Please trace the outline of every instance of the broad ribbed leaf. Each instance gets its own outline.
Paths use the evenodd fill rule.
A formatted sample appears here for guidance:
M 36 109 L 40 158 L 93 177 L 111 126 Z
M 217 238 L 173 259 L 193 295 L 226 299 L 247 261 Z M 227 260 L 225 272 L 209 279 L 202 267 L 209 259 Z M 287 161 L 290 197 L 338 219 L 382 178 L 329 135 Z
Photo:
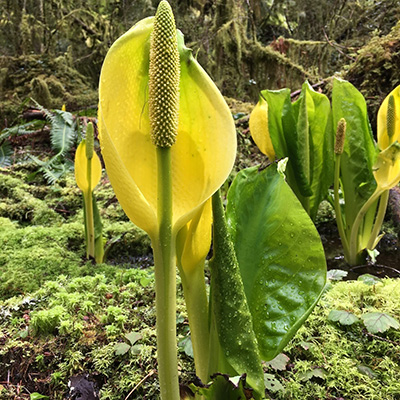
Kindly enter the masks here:
M 332 100 L 333 126 L 336 127 L 338 122 L 341 118 L 345 118 L 346 122 L 346 134 L 343 154 L 341 157 L 341 180 L 346 198 L 344 207 L 347 226 L 352 226 L 355 218 L 361 207 L 374 191 L 376 185 L 372 170 L 376 157 L 376 150 L 367 113 L 367 109 L 364 97 L 352 84 L 346 81 L 335 79 L 333 85 Z
M 290 102 L 290 89 L 282 89 L 275 91 L 269 90 L 265 90 L 261 91 L 261 96 L 267 101 L 268 107 L 268 124 L 269 134 L 276 154 L 278 158 L 287 157 L 288 154 L 286 140 L 283 132 L 282 121 L 282 115 L 284 104 L 288 101 Z
M 323 94 L 314 91 L 308 82 L 304 82 L 300 98 L 293 105 L 294 112 L 297 116 L 298 146 L 299 155 L 303 168 L 306 172 L 312 194 L 309 198 L 309 213 L 312 219 L 315 219 L 319 205 L 326 196 L 329 188 L 333 183 L 333 156 L 334 134 L 332 127 L 332 116 L 330 103 L 328 98 Z
M 253 324 L 262 358 L 270 361 L 278 354 L 292 337 L 313 309 L 324 287 L 326 279 L 326 267 L 324 253 L 319 235 L 309 217 L 294 194 L 278 171 L 275 164 L 262 171 L 255 167 L 243 170 L 237 175 L 228 193 L 227 217 L 229 230 L 238 260 L 245 292 L 252 316 Z

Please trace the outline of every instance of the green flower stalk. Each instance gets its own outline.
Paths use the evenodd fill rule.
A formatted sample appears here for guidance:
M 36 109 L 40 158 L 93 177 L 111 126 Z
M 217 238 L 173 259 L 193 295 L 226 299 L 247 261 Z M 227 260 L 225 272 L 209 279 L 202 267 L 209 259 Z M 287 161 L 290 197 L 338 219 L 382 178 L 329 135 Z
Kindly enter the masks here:
M 170 6 L 167 1 L 161 1 L 156 12 L 150 44 L 149 81 L 149 118 L 151 126 L 151 138 L 153 143 L 157 148 L 157 182 L 158 195 L 157 214 L 159 222 L 159 241 L 153 248 L 155 261 L 157 334 L 158 362 L 161 398 L 167 400 L 179 399 L 179 390 L 176 343 L 176 292 L 175 251 L 175 238 L 172 233 L 172 218 L 173 206 L 171 148 L 176 140 L 178 124 L 180 67 L 175 20 Z
M 75 176 L 78 187 L 82 190 L 84 201 L 84 217 L 86 244 L 87 251 L 86 254 L 87 258 L 92 257 L 98 263 L 103 262 L 104 250 L 102 234 L 102 226 L 95 199 L 93 195 L 93 191 L 95 187 L 99 182 L 101 177 L 101 166 L 100 159 L 94 151 L 94 131 L 93 124 L 89 121 L 86 132 L 86 139 L 82 140 L 77 149 L 75 157 Z
M 341 118 L 338 123 L 337 127 L 335 145 L 334 151 L 335 153 L 334 185 L 334 207 L 336 215 L 336 220 L 346 260 L 349 259 L 349 248 L 347 236 L 340 204 L 339 188 L 340 186 L 340 166 L 341 156 L 343 152 L 346 132 L 346 120 L 343 118 Z

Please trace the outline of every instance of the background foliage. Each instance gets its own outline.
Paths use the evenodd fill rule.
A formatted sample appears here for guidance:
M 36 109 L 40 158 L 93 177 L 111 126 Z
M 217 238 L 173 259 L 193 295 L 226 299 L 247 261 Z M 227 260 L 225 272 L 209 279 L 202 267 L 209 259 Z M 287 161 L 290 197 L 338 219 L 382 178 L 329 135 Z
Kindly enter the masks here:
M 186 36 L 186 41 L 226 96 L 255 101 L 259 90 L 286 87 L 297 90 L 306 77 L 312 83 L 317 83 L 349 65 L 358 65 L 358 50 L 372 39 L 379 43 L 381 37 L 387 36 L 400 18 L 400 3 L 395 0 L 333 0 L 312 1 L 298 0 L 171 0 L 178 26 Z M 103 58 L 113 41 L 140 19 L 154 14 L 158 0 L 87 0 L 0 0 L 0 97 L 2 118 L 15 114 L 21 101 L 30 95 L 40 102 L 41 93 L 47 88 L 54 107 L 60 107 L 65 102 L 69 110 L 97 103 L 95 90 Z M 385 68 L 386 79 L 377 83 L 379 87 L 388 85 L 390 77 L 398 75 L 398 63 L 391 62 L 392 53 L 397 53 L 397 45 L 393 44 L 384 55 L 378 53 L 378 59 L 384 58 L 390 65 Z M 363 74 L 352 66 L 350 78 L 357 82 L 365 72 L 366 64 L 362 63 Z M 386 94 L 391 88 L 382 87 L 381 91 Z

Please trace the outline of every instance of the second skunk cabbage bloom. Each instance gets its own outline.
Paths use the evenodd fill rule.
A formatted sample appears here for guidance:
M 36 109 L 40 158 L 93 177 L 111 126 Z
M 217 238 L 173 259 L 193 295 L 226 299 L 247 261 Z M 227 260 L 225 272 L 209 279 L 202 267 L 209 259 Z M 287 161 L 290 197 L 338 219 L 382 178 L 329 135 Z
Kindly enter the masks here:
M 385 99 L 382 103 L 379 109 L 377 119 L 377 133 L 378 145 L 381 151 L 388 148 L 390 144 L 396 141 L 400 142 L 400 86 L 397 86 Z
M 102 68 L 99 87 L 99 123 L 100 141 L 108 175 L 118 199 L 128 217 L 138 226 L 147 232 L 153 241 L 158 236 L 157 196 L 157 166 L 156 147 L 151 138 L 151 126 L 149 116 L 149 88 L 150 36 L 153 30 L 154 18 L 150 17 L 139 22 L 113 44 L 106 57 Z M 172 180 L 172 230 L 175 235 L 193 216 L 198 208 L 220 187 L 227 177 L 233 165 L 236 153 L 236 135 L 234 123 L 230 111 L 218 89 L 194 58 L 191 51 L 185 47 L 182 34 L 178 31 L 178 47 L 180 60 L 179 103 L 178 126 L 176 140 L 171 146 Z
M 100 160 L 96 153 L 92 151 L 92 156 L 90 160 L 91 166 L 90 180 L 89 180 L 87 164 L 88 164 L 86 140 L 82 140 L 78 146 L 75 156 L 75 175 L 77 186 L 81 189 L 83 193 L 87 193 L 90 189 L 91 192 L 99 182 L 101 177 L 102 169 Z
M 267 155 L 270 161 L 274 161 L 275 157 L 275 151 L 271 139 L 269 132 L 268 121 L 268 104 L 266 100 L 260 95 L 259 101 L 256 106 L 253 110 L 250 116 L 249 123 L 250 132 L 253 139 L 256 144 L 260 150 L 263 154 Z
M 378 145 L 381 151 L 374 166 L 374 176 L 379 189 L 386 190 L 393 188 L 400 180 L 400 91 L 400 86 L 398 86 L 387 96 L 381 105 L 378 112 L 377 129 L 378 141 Z

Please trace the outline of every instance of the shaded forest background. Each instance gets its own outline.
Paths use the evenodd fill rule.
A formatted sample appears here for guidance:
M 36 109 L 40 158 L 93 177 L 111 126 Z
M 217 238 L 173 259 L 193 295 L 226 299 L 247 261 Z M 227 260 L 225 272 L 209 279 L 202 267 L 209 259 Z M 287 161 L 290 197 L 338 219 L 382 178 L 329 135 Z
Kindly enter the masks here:
M 243 101 L 256 102 L 259 89 L 288 87 L 297 91 L 305 79 L 316 85 L 329 87 L 329 78 L 337 73 L 357 86 L 366 97 L 374 114 L 377 106 L 388 92 L 400 82 L 400 2 L 396 0 L 215 0 L 170 0 L 179 28 L 185 35 L 185 41 L 225 95 Z M 97 105 L 97 84 L 102 63 L 108 49 L 114 41 L 140 19 L 154 14 L 158 0 L 0 0 L 0 127 L 10 125 L 30 96 L 46 107 L 55 108 L 65 103 L 70 110 Z

